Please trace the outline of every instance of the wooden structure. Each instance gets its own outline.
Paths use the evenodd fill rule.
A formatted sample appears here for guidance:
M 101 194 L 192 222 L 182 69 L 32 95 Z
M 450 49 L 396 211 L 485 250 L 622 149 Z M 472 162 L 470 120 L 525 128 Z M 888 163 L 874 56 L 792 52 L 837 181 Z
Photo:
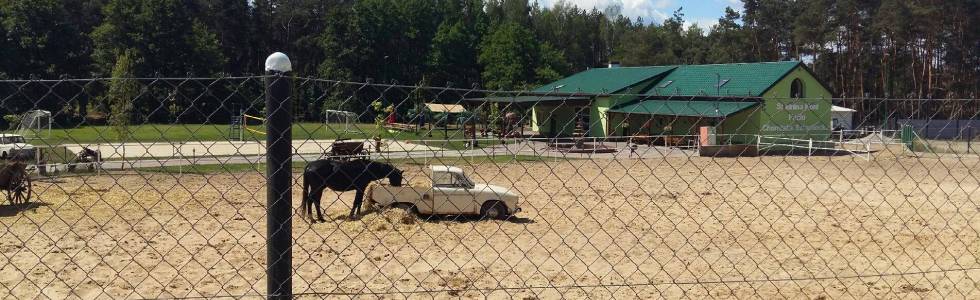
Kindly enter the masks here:
M 342 140 L 338 140 L 333 142 L 327 154 L 331 158 L 335 158 L 346 161 L 352 158 L 363 158 L 368 156 L 369 152 L 365 148 L 363 142 L 357 142 Z
M 445 104 L 429 103 L 425 103 L 426 107 L 432 112 L 453 113 L 462 113 L 466 112 L 465 106 L 458 104 Z
M 418 131 L 418 126 L 412 124 L 400 123 L 388 123 L 383 126 L 387 129 L 400 131 L 407 132 L 413 132 L 413 133 Z
M 27 164 L 19 161 L 10 162 L 0 165 L 0 190 L 5 191 L 8 201 L 12 204 L 21 204 L 29 202 L 32 195 L 32 184 L 31 179 L 27 170 Z
M 96 166 L 97 167 L 101 168 L 102 161 L 100 152 L 96 150 L 91 149 L 87 147 L 83 147 L 77 154 L 75 158 L 69 163 L 67 168 L 69 172 L 74 172 L 80 165 L 84 166 L 87 165 L 87 171 L 95 171 Z

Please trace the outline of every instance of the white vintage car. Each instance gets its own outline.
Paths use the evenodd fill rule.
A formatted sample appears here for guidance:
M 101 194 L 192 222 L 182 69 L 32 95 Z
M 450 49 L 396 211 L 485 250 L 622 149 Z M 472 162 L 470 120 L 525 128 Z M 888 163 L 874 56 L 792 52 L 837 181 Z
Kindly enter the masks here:
M 0 134 L 0 159 L 8 159 L 16 157 L 26 159 L 34 159 L 35 146 L 28 144 L 23 136 L 16 134 Z
M 519 198 L 515 193 L 503 187 L 491 185 L 473 183 L 460 168 L 448 166 L 430 166 L 431 171 L 432 187 L 424 187 L 377 185 L 373 187 L 367 195 L 369 203 L 373 202 L 382 207 L 393 207 L 407 209 L 419 214 L 448 214 L 455 215 L 478 214 L 485 218 L 501 219 L 516 213 L 520 211 Z

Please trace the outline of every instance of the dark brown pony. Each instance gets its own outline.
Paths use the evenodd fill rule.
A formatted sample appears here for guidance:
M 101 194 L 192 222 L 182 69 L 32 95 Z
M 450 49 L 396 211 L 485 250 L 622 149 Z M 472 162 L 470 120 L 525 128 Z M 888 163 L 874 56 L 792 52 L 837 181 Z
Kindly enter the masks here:
M 387 178 L 392 186 L 401 186 L 403 177 L 402 171 L 389 164 L 363 159 L 359 160 L 343 161 L 325 159 L 311 162 L 305 167 L 303 175 L 303 184 L 304 188 L 301 213 L 304 219 L 309 216 L 312 223 L 325 221 L 322 215 L 321 202 L 323 190 L 327 188 L 340 192 L 355 190 L 356 194 L 350 214 L 351 220 L 360 213 L 365 191 L 369 184 L 374 181 Z M 316 205 L 317 219 L 312 218 L 312 205 Z

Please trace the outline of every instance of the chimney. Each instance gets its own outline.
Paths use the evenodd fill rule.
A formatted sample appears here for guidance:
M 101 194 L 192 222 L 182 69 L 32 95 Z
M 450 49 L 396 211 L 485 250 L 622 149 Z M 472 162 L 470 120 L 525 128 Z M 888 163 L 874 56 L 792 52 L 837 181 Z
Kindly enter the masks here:
M 620 67 L 620 63 L 617 61 L 612 61 L 608 63 L 608 68 L 616 68 Z

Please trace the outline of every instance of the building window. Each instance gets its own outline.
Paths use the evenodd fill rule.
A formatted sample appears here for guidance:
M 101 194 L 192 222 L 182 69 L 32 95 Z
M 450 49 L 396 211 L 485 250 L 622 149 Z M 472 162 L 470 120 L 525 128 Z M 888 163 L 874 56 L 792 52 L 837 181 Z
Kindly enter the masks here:
M 801 98 L 805 97 L 804 91 L 804 87 L 803 82 L 799 79 L 797 78 L 792 81 L 790 94 L 791 98 Z

